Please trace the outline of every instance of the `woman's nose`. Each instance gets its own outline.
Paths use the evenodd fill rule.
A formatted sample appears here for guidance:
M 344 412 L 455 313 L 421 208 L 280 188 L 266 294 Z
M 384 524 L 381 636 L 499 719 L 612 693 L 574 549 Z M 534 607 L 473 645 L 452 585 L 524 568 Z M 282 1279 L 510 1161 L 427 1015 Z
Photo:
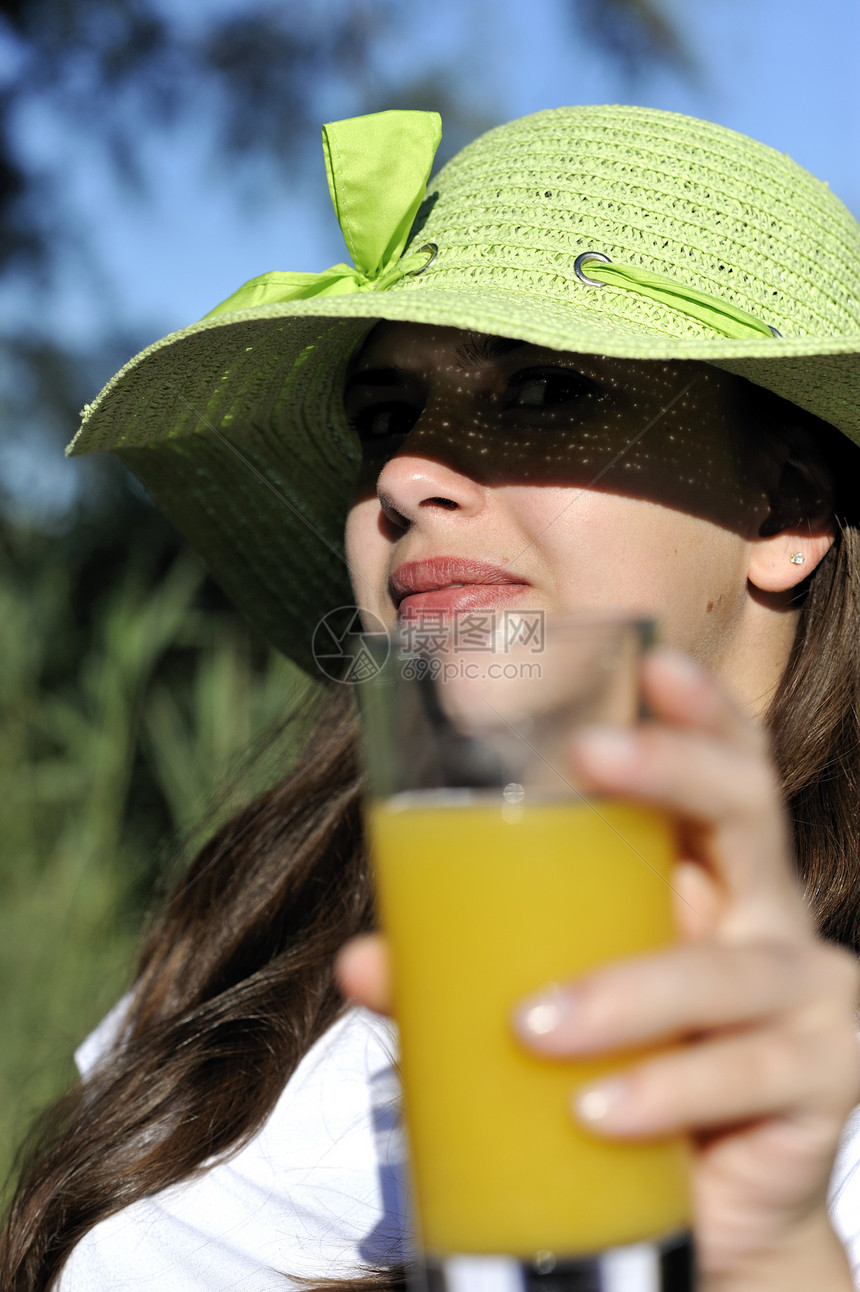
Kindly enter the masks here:
M 389 521 L 399 528 L 407 529 L 422 518 L 445 512 L 455 512 L 470 517 L 476 515 L 485 505 L 486 489 L 469 475 L 441 461 L 422 456 L 407 443 L 406 447 L 388 461 L 377 479 L 377 495 L 383 512 Z
M 431 513 L 454 512 L 473 517 L 484 505 L 487 495 L 486 487 L 473 469 L 478 463 L 486 437 L 467 398 L 458 401 L 450 397 L 444 401 L 432 401 L 424 410 L 394 456 L 387 461 L 377 479 L 377 494 L 384 514 L 394 524 L 404 530 Z

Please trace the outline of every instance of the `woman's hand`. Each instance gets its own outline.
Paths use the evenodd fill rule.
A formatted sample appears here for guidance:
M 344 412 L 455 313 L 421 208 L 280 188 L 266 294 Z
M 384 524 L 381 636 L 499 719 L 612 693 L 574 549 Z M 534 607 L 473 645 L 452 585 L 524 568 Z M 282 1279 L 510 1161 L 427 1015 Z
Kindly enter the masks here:
M 643 666 L 643 690 L 657 721 L 628 734 L 595 729 L 576 739 L 571 758 L 580 782 L 602 794 L 618 795 L 665 807 L 681 821 L 681 858 L 675 882 L 682 943 L 666 953 L 619 963 L 524 1003 L 513 1022 L 523 1043 L 539 1053 L 576 1057 L 637 1045 L 669 1047 L 597 1086 L 572 1093 L 574 1112 L 596 1132 L 621 1139 L 684 1131 L 693 1138 L 695 1229 L 703 1279 L 708 1289 L 851 1289 L 847 1262 L 828 1222 L 825 1196 L 843 1119 L 860 1096 L 860 1059 L 854 1032 L 858 979 L 854 958 L 816 939 L 792 872 L 786 827 L 763 732 L 741 715 L 695 663 L 673 654 L 657 651 Z M 362 939 L 346 948 L 339 961 L 339 978 L 347 994 L 376 1010 L 386 1010 L 388 989 L 384 947 L 378 939 Z

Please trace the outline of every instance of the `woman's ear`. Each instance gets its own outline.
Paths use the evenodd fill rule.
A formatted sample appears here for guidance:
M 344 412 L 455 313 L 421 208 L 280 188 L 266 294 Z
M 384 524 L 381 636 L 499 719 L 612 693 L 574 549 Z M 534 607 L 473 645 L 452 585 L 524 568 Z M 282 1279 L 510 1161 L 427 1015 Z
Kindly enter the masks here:
M 755 540 L 748 573 L 749 581 L 762 592 L 775 592 L 786 591 L 797 586 L 811 574 L 833 544 L 836 529 L 832 527 L 827 531 L 818 533 L 800 532 L 795 529 L 789 529 L 768 538 Z
M 769 512 L 752 544 L 748 575 L 750 582 L 762 592 L 785 592 L 798 585 L 811 574 L 833 544 L 836 531 L 833 509 L 834 490 L 832 473 L 820 452 L 815 438 L 802 426 L 781 427 L 775 438 L 772 460 L 774 483 L 769 491 Z

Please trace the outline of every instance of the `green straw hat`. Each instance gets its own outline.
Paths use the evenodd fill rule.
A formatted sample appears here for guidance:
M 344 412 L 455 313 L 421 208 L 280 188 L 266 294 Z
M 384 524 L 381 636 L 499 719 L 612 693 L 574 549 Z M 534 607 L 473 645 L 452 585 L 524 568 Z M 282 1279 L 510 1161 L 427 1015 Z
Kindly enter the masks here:
M 785 156 L 732 131 L 672 113 L 620 105 L 543 111 L 490 131 L 462 151 L 426 185 L 442 129 L 437 114 L 395 111 L 327 125 L 322 138 L 332 199 L 353 261 L 316 274 L 275 272 L 254 279 L 201 321 L 152 345 L 128 363 L 88 408 L 69 453 L 108 449 L 120 455 L 206 561 L 241 610 L 275 645 L 310 670 L 314 628 L 324 614 L 353 600 L 342 550 L 342 531 L 359 450 L 342 411 L 341 391 L 347 360 L 375 322 L 383 319 L 443 325 L 520 339 L 559 350 L 640 359 L 705 360 L 773 391 L 860 440 L 860 226 L 829 189 Z

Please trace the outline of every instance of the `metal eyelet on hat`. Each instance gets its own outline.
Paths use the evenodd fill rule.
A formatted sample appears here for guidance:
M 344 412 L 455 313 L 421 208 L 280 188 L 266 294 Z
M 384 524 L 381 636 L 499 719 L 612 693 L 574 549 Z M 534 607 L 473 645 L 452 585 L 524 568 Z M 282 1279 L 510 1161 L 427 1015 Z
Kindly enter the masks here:
M 410 271 L 410 276 L 418 276 L 427 270 L 434 262 L 438 255 L 438 245 L 434 243 L 429 242 L 418 249 L 418 253 L 426 251 L 431 253 L 424 265 L 414 270 Z
M 598 251 L 589 250 L 576 257 L 573 268 L 575 274 L 581 282 L 590 286 L 603 287 L 607 284 L 593 279 L 584 274 L 581 267 L 584 261 L 589 260 L 594 260 L 608 264 L 612 263 L 610 257 Z
M 614 281 L 618 276 L 621 287 L 628 287 L 658 301 L 669 291 L 671 296 L 669 304 L 685 313 L 683 300 L 684 290 L 682 284 L 653 273 L 636 275 L 632 267 L 619 264 L 614 266 L 611 277 Z M 733 308 L 730 303 L 709 295 L 687 289 L 690 300 L 699 308 L 695 310 L 687 309 L 695 317 L 702 318 L 701 307 L 718 307 L 718 311 L 764 333 L 764 328 L 775 338 L 782 338 L 781 332 L 773 326 L 738 308 Z M 576 257 L 573 268 L 576 276 L 583 284 L 602 288 L 608 284 L 589 277 L 582 270 L 583 262 L 590 260 L 613 266 L 612 258 L 601 252 L 590 249 Z M 722 330 L 718 318 L 711 325 L 718 331 Z M 724 335 L 735 335 L 729 332 Z

